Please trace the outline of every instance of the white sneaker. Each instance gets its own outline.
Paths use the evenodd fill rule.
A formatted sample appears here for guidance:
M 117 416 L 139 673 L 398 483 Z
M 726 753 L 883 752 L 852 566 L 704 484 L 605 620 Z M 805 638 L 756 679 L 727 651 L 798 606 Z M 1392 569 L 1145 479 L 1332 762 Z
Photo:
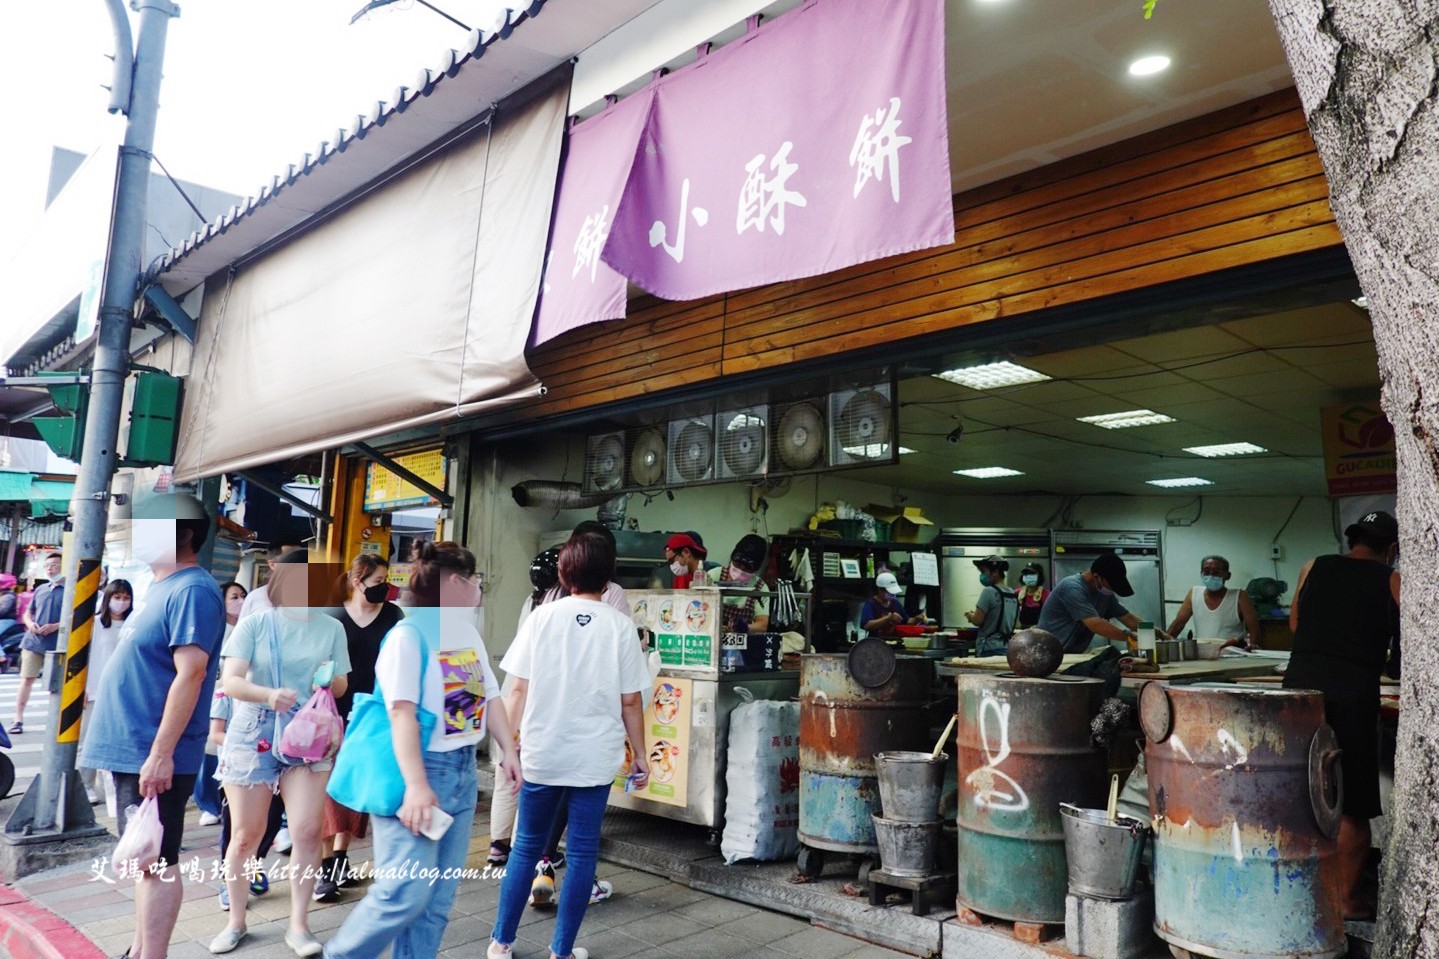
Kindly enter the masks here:
M 282 855 L 286 855 L 290 853 L 293 845 L 288 827 L 281 827 L 276 834 L 272 847 L 273 851 Z
M 212 954 L 223 954 L 233 951 L 247 935 L 247 929 L 243 927 L 237 930 L 227 927 L 211 941 L 208 948 Z
M 86 797 L 89 804 L 93 806 L 98 805 L 103 801 L 93 788 L 87 785 L 85 788 Z
M 222 821 L 219 816 L 201 811 L 198 822 L 199 826 L 210 826 L 217 825 Z

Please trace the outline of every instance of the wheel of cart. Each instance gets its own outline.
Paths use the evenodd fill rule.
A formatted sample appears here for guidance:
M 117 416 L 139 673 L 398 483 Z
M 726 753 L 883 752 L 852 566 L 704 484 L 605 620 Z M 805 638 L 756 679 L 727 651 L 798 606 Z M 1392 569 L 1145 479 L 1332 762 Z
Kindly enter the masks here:
M 809 879 L 818 879 L 823 872 L 825 864 L 826 854 L 824 850 L 801 844 L 797 859 L 797 868 L 800 874 Z
M 875 858 L 863 858 L 860 862 L 857 874 L 857 885 L 867 888 L 869 884 L 869 875 L 872 870 L 878 868 L 879 864 Z

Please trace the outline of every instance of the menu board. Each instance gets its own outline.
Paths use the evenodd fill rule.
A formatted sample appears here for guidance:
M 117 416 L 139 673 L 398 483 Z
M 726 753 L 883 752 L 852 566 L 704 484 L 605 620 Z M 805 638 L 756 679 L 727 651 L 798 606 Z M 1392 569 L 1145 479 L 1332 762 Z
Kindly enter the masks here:
M 682 807 L 687 805 L 688 757 L 693 695 L 693 680 L 674 677 L 660 677 L 656 681 L 647 702 L 643 720 L 646 755 L 650 771 L 649 779 L 645 788 L 631 791 L 630 796 Z M 627 740 L 624 763 L 615 778 L 611 790 L 622 795 L 633 759 L 632 745 Z
M 717 640 L 720 600 L 717 590 L 632 590 L 627 592 L 635 624 L 651 633 L 663 667 L 673 669 L 712 670 L 718 664 L 718 645 Z
M 363 508 L 367 513 L 429 505 L 435 502 L 430 495 L 382 465 L 370 462 L 367 467 Z M 421 452 L 394 457 L 394 462 L 437 489 L 444 489 L 446 482 L 446 461 L 441 449 Z

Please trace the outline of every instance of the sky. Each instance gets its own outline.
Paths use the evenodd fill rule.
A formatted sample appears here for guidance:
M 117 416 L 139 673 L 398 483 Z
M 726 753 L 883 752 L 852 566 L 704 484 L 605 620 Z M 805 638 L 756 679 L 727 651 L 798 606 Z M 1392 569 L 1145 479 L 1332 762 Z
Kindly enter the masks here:
M 352 27 L 348 22 L 365 0 L 180 0 L 180 17 L 170 20 L 154 153 L 175 177 L 242 195 L 253 194 L 274 175 L 303 156 L 401 85 L 412 85 L 422 69 L 438 64 L 447 50 L 469 42 L 465 31 L 412 0 L 403 0 L 371 13 Z M 6 91 L 6 128 L 0 160 L 5 186 L 0 192 L 0 258 L 7 259 L 26 238 L 43 209 L 52 146 L 88 153 L 110 137 L 119 142 L 124 120 L 106 113 L 114 39 L 103 0 L 8 0 L 0 38 L 0 89 Z M 435 0 L 436 5 L 474 28 L 492 19 L 499 0 Z M 132 32 L 138 34 L 139 16 L 131 13 Z

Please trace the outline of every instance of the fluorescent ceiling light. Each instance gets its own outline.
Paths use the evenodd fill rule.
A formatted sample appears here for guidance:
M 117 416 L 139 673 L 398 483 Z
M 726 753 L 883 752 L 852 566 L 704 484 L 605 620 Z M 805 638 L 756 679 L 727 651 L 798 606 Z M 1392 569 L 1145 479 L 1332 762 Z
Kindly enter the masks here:
M 1022 471 L 996 466 L 990 467 L 954 470 L 954 474 L 983 479 L 1023 475 Z
M 1128 70 L 1131 75 L 1138 77 L 1154 75 L 1167 69 L 1170 65 L 1171 61 L 1168 56 L 1160 55 L 1153 55 L 1139 58 L 1133 61 L 1129 66 Z
M 1213 485 L 1212 481 L 1198 477 L 1190 477 L 1167 478 L 1145 481 L 1150 485 L 1165 488 L 1180 488 Z
M 1265 448 L 1246 442 L 1228 443 L 1185 448 L 1185 451 L 1202 457 L 1221 457 L 1261 453 L 1268 452 Z
M 1007 361 L 992 363 L 943 371 L 933 375 L 938 378 L 977 390 L 997 388 L 1043 381 L 1051 379 L 1048 375 Z
M 1174 422 L 1174 418 L 1146 409 L 1082 417 L 1078 417 L 1078 421 L 1108 429 L 1119 429 Z
M 850 446 L 842 448 L 845 453 L 851 456 L 864 459 L 874 459 L 887 458 L 890 454 L 891 446 L 886 443 L 873 443 L 871 444 Z
M 916 450 L 907 447 L 901 446 L 899 448 L 899 454 L 902 455 L 911 454 L 917 452 Z

